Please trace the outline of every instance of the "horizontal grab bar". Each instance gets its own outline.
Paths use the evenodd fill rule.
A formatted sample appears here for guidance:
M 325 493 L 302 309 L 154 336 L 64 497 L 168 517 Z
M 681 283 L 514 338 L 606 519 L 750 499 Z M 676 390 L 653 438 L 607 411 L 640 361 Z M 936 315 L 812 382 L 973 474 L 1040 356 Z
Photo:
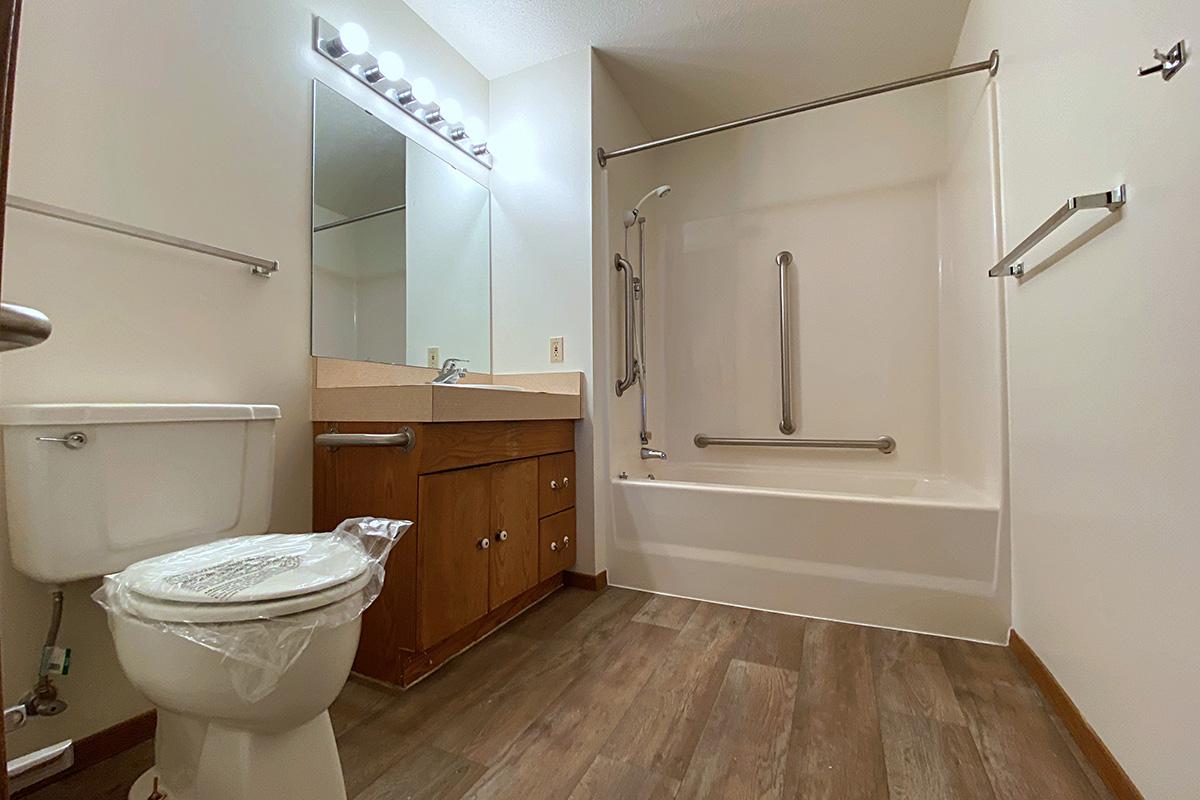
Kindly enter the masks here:
M 735 446 L 838 449 L 871 449 L 886 454 L 894 452 L 896 448 L 896 441 L 890 436 L 881 436 L 876 439 L 864 440 L 840 439 L 788 439 L 712 437 L 701 433 L 694 437 L 695 447 L 702 448 L 710 446 Z
M 400 447 L 404 453 L 410 452 L 415 445 L 415 433 L 409 426 L 404 426 L 398 432 L 389 434 L 359 433 L 340 433 L 336 431 L 332 431 L 316 435 L 314 439 L 314 444 L 319 447 L 337 448 L 342 447 Z

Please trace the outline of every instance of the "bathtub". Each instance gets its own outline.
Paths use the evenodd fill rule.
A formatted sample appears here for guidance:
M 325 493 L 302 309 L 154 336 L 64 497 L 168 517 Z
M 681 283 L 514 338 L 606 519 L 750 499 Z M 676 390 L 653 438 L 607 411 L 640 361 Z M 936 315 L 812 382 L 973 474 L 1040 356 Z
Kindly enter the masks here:
M 1002 572 L 999 501 L 965 484 L 927 477 L 758 467 L 654 464 L 640 474 L 612 480 L 614 519 L 608 562 L 611 583 L 656 592 L 794 614 L 994 642 L 1005 642 L 1010 622 L 1007 574 Z

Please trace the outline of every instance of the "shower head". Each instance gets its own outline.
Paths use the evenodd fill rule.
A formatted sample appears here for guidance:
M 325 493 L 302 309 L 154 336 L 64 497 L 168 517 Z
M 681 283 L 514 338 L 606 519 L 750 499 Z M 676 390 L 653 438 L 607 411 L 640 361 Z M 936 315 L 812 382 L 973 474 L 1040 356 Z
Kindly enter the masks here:
M 664 184 L 646 193 L 631 211 L 626 212 L 624 216 L 624 226 L 628 228 L 635 224 L 639 216 L 641 207 L 652 197 L 662 198 L 671 192 L 671 185 Z

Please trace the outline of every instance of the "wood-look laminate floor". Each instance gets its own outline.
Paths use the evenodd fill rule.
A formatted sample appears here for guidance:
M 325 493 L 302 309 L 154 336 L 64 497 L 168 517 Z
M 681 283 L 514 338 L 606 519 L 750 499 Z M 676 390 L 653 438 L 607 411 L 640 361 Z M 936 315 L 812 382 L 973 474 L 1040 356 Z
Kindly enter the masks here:
M 331 710 L 350 799 L 514 798 L 518 800 L 621 800 L 802 798 L 806 800 L 959 800 L 1095 800 L 1110 797 L 1007 648 L 772 614 L 612 588 L 601 594 L 566 588 L 405 693 L 393 694 L 352 680 Z M 125 787 L 152 761 L 149 743 L 29 796 L 35 800 L 125 800 Z

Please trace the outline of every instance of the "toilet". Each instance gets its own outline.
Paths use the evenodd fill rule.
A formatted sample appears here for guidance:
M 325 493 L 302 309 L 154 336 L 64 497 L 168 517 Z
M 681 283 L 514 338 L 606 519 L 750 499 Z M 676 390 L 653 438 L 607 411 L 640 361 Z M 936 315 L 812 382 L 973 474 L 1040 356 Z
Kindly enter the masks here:
M 17 570 L 49 585 L 110 575 L 99 595 L 118 583 L 123 589 L 120 613 L 105 603 L 119 661 L 130 681 L 157 707 L 156 764 L 130 789 L 129 800 L 147 800 L 155 788 L 171 800 L 345 800 L 342 772 L 327 710 L 348 677 L 360 634 L 360 614 L 369 578 L 360 550 L 328 537 L 267 534 L 271 503 L 277 406 L 221 404 L 67 404 L 0 407 L 12 558 Z M 257 647 L 279 632 L 310 632 L 306 647 L 264 689 L 259 672 L 234 669 L 225 654 L 178 634 L 194 625 L 204 635 Z M 228 553 L 250 554 L 259 572 L 229 579 L 216 592 L 211 575 L 231 563 Z M 306 553 L 302 569 L 271 567 L 296 564 L 299 551 Z

